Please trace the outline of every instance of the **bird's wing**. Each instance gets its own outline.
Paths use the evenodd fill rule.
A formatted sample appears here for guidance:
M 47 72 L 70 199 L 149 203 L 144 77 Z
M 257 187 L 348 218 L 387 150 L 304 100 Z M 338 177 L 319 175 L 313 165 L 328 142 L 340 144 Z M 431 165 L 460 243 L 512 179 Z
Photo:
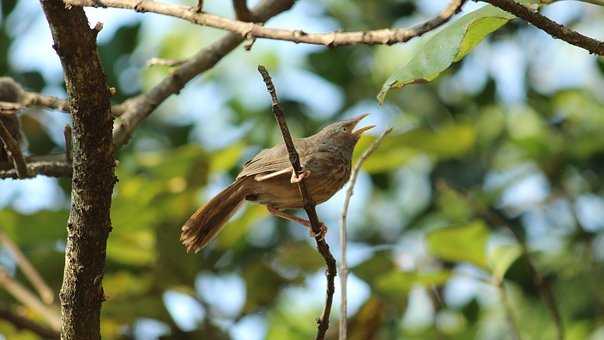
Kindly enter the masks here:
M 289 156 L 286 148 L 284 144 L 280 144 L 271 148 L 263 150 L 244 164 L 243 168 L 237 177 L 238 178 L 262 174 L 260 180 L 269 178 L 288 173 L 291 169 L 291 164 L 289 160 Z M 299 154 L 303 165 L 306 155 L 307 148 L 305 139 L 298 139 L 293 142 Z

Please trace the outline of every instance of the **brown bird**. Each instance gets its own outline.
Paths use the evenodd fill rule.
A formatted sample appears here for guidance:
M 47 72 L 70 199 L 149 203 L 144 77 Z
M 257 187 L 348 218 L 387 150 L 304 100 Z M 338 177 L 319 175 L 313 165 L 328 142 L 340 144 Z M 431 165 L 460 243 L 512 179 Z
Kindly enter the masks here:
M 324 202 L 336 193 L 347 181 L 350 175 L 353 150 L 363 132 L 375 127 L 372 125 L 353 130 L 360 120 L 368 115 L 364 114 L 355 118 L 330 124 L 314 135 L 294 141 L 304 171 L 302 175 L 297 176 L 291 165 L 286 147 L 283 143 L 263 150 L 246 163 L 234 182 L 196 211 L 182 226 L 180 239 L 188 252 L 200 250 L 214 237 L 245 200 L 251 201 L 265 205 L 271 214 L 302 224 L 310 228 L 310 222 L 284 211 L 286 209 L 303 208 L 303 201 L 296 183 L 304 179 L 312 201 L 317 204 Z

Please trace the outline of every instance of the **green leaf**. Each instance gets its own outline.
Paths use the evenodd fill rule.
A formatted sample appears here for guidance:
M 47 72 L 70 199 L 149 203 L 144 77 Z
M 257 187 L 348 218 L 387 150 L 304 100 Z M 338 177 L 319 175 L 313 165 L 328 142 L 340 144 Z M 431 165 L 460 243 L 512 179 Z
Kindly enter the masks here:
M 429 251 L 435 256 L 447 261 L 460 262 L 468 262 L 484 268 L 488 267 L 487 266 L 486 246 L 489 235 L 488 230 L 482 221 L 476 221 L 465 225 L 443 228 L 432 231 L 427 236 L 427 240 Z
M 396 270 L 378 277 L 376 281 L 376 289 L 383 295 L 394 297 L 399 297 L 408 294 L 411 289 L 416 285 L 425 286 L 436 286 L 441 285 L 449 279 L 450 273 L 446 271 L 428 272 L 402 271 Z
M 305 272 L 314 272 L 321 268 L 324 264 L 323 260 L 317 251 L 306 242 L 302 241 L 297 242 L 289 242 L 279 247 L 277 254 L 277 259 L 279 264 L 287 268 L 299 269 Z
M 434 130 L 425 128 L 418 128 L 399 134 L 386 136 L 381 145 L 363 165 L 363 169 L 369 173 L 381 172 L 397 168 L 404 165 L 420 153 L 429 155 L 435 158 L 444 160 L 462 156 L 466 153 L 474 146 L 476 139 L 476 132 L 474 128 L 471 124 L 461 123 L 443 125 Z M 369 136 L 360 140 L 358 147 L 356 148 L 354 157 L 356 160 L 375 138 Z
M 500 281 L 504 278 L 505 274 L 512 264 L 519 258 L 522 253 L 521 247 L 517 245 L 504 245 L 496 248 L 491 252 L 489 253 L 488 260 L 488 264 L 492 274 L 494 278 L 498 281 Z
M 460 60 L 488 35 L 502 26 L 515 16 L 490 5 L 485 6 L 466 14 L 447 24 L 440 29 L 427 33 L 408 47 L 412 50 L 405 53 L 403 62 L 398 70 L 390 76 L 383 86 L 378 95 L 379 103 L 383 102 L 388 91 L 393 88 L 401 88 L 409 84 L 427 82 L 433 80 L 453 63 Z

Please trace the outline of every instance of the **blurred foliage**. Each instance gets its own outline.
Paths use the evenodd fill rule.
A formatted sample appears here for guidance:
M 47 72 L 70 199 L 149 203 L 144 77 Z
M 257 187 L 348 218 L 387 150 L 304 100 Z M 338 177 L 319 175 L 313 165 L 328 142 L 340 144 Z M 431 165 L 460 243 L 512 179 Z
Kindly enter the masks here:
M 178 241 L 180 225 L 194 210 L 235 176 L 241 164 L 261 148 L 280 142 L 268 99 L 255 68 L 260 62 L 272 70 L 291 127 L 297 136 L 309 135 L 331 120 L 371 110 L 382 129 L 386 123 L 395 128 L 364 166 L 350 216 L 350 339 L 509 339 L 514 332 L 508 320 L 515 319 L 521 339 L 556 339 L 556 328 L 530 266 L 534 265 L 557 300 L 567 339 L 604 339 L 604 212 L 604 66 L 603 60 L 556 41 L 551 57 L 586 62 L 585 75 L 566 75 L 566 85 L 546 90 L 549 74 L 562 71 L 543 67 L 536 54 L 550 38 L 514 21 L 505 25 L 510 16 L 489 6 L 461 16 L 446 26 L 408 44 L 375 47 L 361 46 L 325 49 L 259 39 L 250 52 L 237 51 L 165 103 L 139 128 L 130 144 L 120 152 L 105 275 L 102 332 L 106 339 L 264 339 L 312 339 L 323 302 L 323 262 L 304 229 L 270 217 L 262 206 L 248 204 L 235 215 L 213 243 L 198 254 L 186 254 Z M 105 27 L 99 49 L 110 85 L 117 88 L 116 103 L 153 86 L 171 71 L 165 67 L 146 67 L 144 62 L 153 57 L 184 59 L 213 41 L 219 33 L 176 21 L 152 21 L 155 16 L 133 14 L 133 18 Z M 60 291 L 68 210 L 69 180 L 51 182 L 62 195 L 55 195 L 53 209 L 27 209 L 28 197 L 0 195 L 6 202 L 0 213 L 0 227 L 15 241 L 55 292 Z M 310 20 L 303 10 L 309 10 L 323 24 L 349 30 L 408 25 L 428 16 L 427 1 L 310 1 L 296 4 L 297 16 Z M 23 67 L 14 57 L 22 35 L 36 34 L 16 23 L 31 14 L 26 1 L 3 1 L 0 31 L 0 74 L 15 77 L 27 90 L 55 93 L 63 80 L 42 67 Z M 60 113 L 31 109 L 21 116 L 32 155 L 62 152 Z M 320 212 L 330 227 L 328 240 L 337 255 L 337 219 L 340 210 L 329 203 Z M 41 317 L 0 289 L 0 305 L 43 323 Z M 499 61 L 515 54 L 523 61 L 511 67 L 520 75 L 512 85 L 502 80 Z M 36 339 L 35 335 L 0 320 L 0 334 L 8 339 Z M 0 264 L 28 287 L 28 283 L 5 250 L 0 247 Z M 583 7 L 574 22 L 602 22 L 603 10 Z M 208 10 L 230 15 L 229 2 L 210 1 Z M 376 137 L 369 135 L 362 138 L 355 152 L 355 161 Z M 389 92 L 383 106 L 376 107 L 376 96 L 383 83 Z M 338 310 L 334 304 L 329 338 L 336 339 Z M 11 185 L 31 194 L 25 183 L 0 182 L 0 194 Z M 504 95 L 512 89 L 521 92 L 520 100 Z M 38 8 L 29 20 L 44 22 Z M 501 46 L 514 46 L 514 52 L 503 53 Z

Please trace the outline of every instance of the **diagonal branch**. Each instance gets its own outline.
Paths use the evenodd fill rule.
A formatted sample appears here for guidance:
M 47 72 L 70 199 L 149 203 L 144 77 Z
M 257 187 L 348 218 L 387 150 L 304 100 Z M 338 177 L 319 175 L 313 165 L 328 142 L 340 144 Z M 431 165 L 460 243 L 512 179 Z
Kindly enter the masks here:
M 12 312 L 8 309 L 0 308 L 0 319 L 4 320 L 13 325 L 17 330 L 26 329 L 36 334 L 43 339 L 60 339 L 59 333 L 55 330 L 48 328 L 33 321 L 29 319 Z
M 314 234 L 318 250 L 324 259 L 327 266 L 326 275 L 327 283 L 326 300 L 323 312 L 321 318 L 317 320 L 318 328 L 316 339 L 324 339 L 327 330 L 329 326 L 329 320 L 335 286 L 334 282 L 336 274 L 336 262 L 329 249 L 329 246 L 323 238 L 319 219 L 316 212 L 315 204 L 311 199 L 303 178 L 298 184 L 299 191 L 303 199 L 304 209 L 308 215 L 312 230 Z M 300 163 L 298 151 L 297 153 L 282 110 L 280 106 L 272 80 L 264 66 L 260 65 L 257 69 L 261 74 L 272 99 L 272 109 L 280 129 L 289 154 L 289 159 L 294 170 L 297 176 L 301 176 L 304 173 Z
M 10 274 L 0 267 L 0 285 L 16 299 L 16 300 L 34 310 L 44 317 L 47 322 L 53 329 L 58 330 L 60 327 L 60 322 L 59 317 L 55 311 L 50 307 L 45 305 L 32 293 L 9 275 Z
M 10 132 L 5 125 L 1 119 L 0 122 L 0 140 L 5 150 L 8 157 L 12 162 L 17 176 L 19 178 L 23 178 L 28 177 L 28 168 L 18 143 L 13 137 Z
M 572 30 L 546 17 L 541 14 L 526 7 L 512 0 L 480 0 L 509 12 L 522 19 L 530 23 L 536 27 L 544 31 L 553 37 L 563 40 L 571 44 L 585 49 L 591 53 L 604 56 L 604 42 L 594 39 Z
M 340 286 L 341 294 L 339 334 L 339 340 L 347 340 L 347 279 L 348 275 L 347 256 L 347 215 L 350 202 L 359 171 L 363 164 L 379 146 L 383 140 L 393 129 L 389 128 L 382 133 L 360 157 L 356 164 L 352 169 L 343 207 L 341 215 L 340 232 L 340 252 L 341 250 L 340 269 Z
M 428 32 L 445 23 L 458 11 L 466 0 L 452 0 L 445 10 L 434 18 L 420 25 L 409 28 L 395 28 L 350 32 L 308 33 L 301 30 L 295 30 L 268 28 L 261 25 L 238 20 L 234 20 L 206 13 L 198 13 L 187 6 L 163 3 L 151 0 L 136 1 L 132 0 L 65 0 L 66 4 L 76 6 L 101 7 L 108 7 L 134 10 L 140 12 L 151 12 L 179 18 L 196 24 L 230 31 L 244 38 L 264 38 L 302 43 L 323 45 L 332 47 L 336 46 L 360 44 L 392 44 L 404 42 Z M 266 20 L 253 14 L 252 17 L 256 23 Z
M 238 20 L 246 22 L 254 22 L 255 20 L 254 15 L 249 9 L 247 5 L 247 0 L 233 0 L 233 7 L 235 11 L 236 17 Z
M 177 93 L 194 77 L 210 69 L 239 45 L 245 39 L 239 34 L 231 33 L 203 49 L 172 71 L 171 75 L 162 80 L 159 84 L 143 95 L 133 98 L 120 105 L 125 111 L 115 125 L 113 133 L 114 145 L 120 146 L 126 143 L 137 126 L 147 117 L 165 100 L 172 95 Z M 273 0 L 263 2 L 253 12 L 255 17 L 258 21 L 263 22 L 276 15 L 290 8 L 293 4 L 293 0 Z M 190 15 L 207 15 L 205 14 L 196 14 L 184 6 L 170 5 L 180 7 Z M 138 2 L 145 5 L 145 2 Z
M 53 292 L 46 283 L 39 273 L 15 243 L 0 229 L 0 243 L 9 251 L 21 270 L 36 290 L 44 303 L 49 304 L 53 304 L 54 296 Z

